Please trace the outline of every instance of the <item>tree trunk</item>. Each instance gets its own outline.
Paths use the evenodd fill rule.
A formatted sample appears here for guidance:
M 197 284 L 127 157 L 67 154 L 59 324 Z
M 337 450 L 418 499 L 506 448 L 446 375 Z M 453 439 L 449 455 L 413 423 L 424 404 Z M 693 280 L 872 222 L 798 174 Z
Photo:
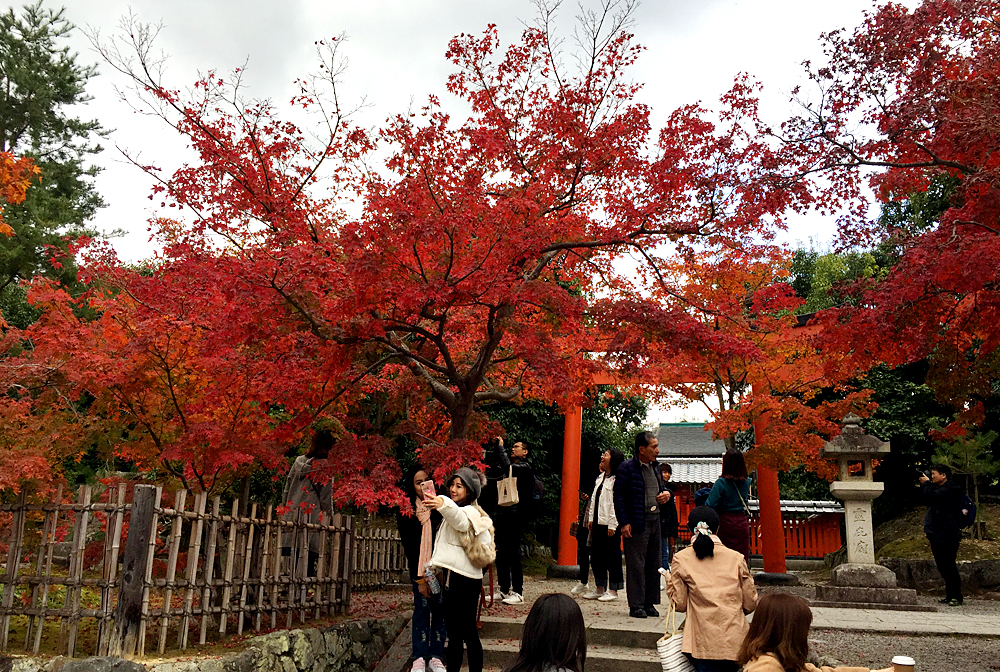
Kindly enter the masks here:
M 450 410 L 451 423 L 449 437 L 450 440 L 458 440 L 467 438 L 469 429 L 475 406 L 474 393 L 470 393 L 469 395 L 465 396 L 460 395 L 454 408 Z

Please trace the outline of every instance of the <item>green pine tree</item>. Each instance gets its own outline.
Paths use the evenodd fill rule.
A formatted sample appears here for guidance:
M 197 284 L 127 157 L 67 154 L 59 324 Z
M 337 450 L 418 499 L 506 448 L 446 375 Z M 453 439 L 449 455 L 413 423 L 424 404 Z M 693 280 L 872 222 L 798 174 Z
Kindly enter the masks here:
M 16 233 L 12 238 L 0 237 L 0 307 L 10 322 L 20 327 L 34 319 L 34 313 L 24 305 L 23 292 L 16 284 L 42 274 L 71 287 L 76 282 L 76 264 L 71 257 L 62 257 L 54 265 L 50 260 L 54 251 L 66 251 L 69 240 L 95 234 L 86 224 L 104 204 L 91 179 L 99 170 L 87 161 L 102 148 L 96 143 L 105 133 L 98 122 L 71 116 L 78 106 L 90 100 L 85 91 L 86 82 L 96 74 L 96 66 L 83 66 L 62 42 L 75 27 L 64 17 L 64 10 L 45 9 L 40 2 L 24 7 L 18 15 L 12 8 L 0 15 L 0 149 L 21 156 L 31 156 L 42 172 L 41 182 L 29 189 L 24 203 L 5 207 L 5 218 Z

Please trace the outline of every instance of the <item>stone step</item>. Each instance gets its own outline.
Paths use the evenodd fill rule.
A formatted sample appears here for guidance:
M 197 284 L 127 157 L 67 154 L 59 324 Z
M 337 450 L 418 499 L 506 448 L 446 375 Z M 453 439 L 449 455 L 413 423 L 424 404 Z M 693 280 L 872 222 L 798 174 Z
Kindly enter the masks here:
M 664 634 L 664 617 L 658 618 L 636 619 L 629 622 L 628 628 L 622 628 L 622 624 L 611 624 L 600 621 L 589 623 L 586 629 L 588 646 L 617 647 L 628 649 L 651 650 L 655 656 L 656 641 Z M 524 618 L 484 617 L 482 619 L 483 628 L 480 632 L 482 638 L 505 640 L 520 642 Z M 683 621 L 682 614 L 678 614 L 677 625 L 680 626 Z
M 625 669 L 631 672 L 660 672 L 661 668 L 655 648 L 650 649 L 622 646 L 590 645 L 589 632 L 586 665 L 587 672 L 620 672 Z M 485 668 L 501 669 L 517 655 L 520 647 L 520 640 L 500 639 L 482 637 L 484 652 L 484 664 Z

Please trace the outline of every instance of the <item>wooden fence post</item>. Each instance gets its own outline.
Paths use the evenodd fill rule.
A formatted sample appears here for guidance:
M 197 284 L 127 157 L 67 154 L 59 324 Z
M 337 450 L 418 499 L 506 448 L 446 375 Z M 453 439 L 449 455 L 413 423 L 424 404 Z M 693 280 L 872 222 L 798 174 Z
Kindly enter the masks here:
M 25 524 L 27 503 L 26 491 L 22 489 L 14 512 L 12 524 L 12 538 L 9 546 L 5 580 L 1 601 L 4 611 L 0 626 L 0 651 L 6 651 L 9 636 L 10 612 L 18 582 L 18 576 Z
M 109 655 L 118 657 L 135 655 L 142 621 L 142 607 L 145 577 L 151 539 L 154 535 L 155 509 L 158 505 L 158 488 L 146 485 L 135 485 L 133 503 L 123 558 L 123 568 L 114 620 L 114 627 L 109 646 Z

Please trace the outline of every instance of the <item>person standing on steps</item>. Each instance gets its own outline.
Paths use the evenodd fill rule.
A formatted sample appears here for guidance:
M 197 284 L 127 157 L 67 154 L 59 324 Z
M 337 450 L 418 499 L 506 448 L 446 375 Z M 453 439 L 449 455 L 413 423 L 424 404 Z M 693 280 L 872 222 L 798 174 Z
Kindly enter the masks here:
M 509 472 L 517 479 L 518 504 L 510 506 L 497 506 L 495 518 L 497 557 L 496 561 L 497 579 L 503 604 L 511 605 L 523 604 L 523 570 L 521 560 L 520 547 L 524 524 L 531 512 L 534 494 L 534 476 L 532 468 L 528 461 L 528 448 L 525 442 L 519 441 L 514 443 L 511 449 Z
M 660 507 L 669 501 L 670 494 L 665 492 L 659 465 L 655 462 L 658 455 L 658 441 L 652 432 L 642 431 L 635 436 L 635 451 L 633 457 L 623 462 L 617 470 L 614 491 L 614 509 L 624 545 L 626 568 L 626 589 L 631 617 L 660 616 L 655 607 L 660 601 L 658 572 L 662 556 L 661 541 Z
M 674 542 L 678 534 L 678 514 L 676 506 L 675 495 L 676 487 L 669 482 L 672 475 L 672 467 L 668 464 L 660 464 L 664 487 L 670 494 L 670 500 L 661 508 L 661 535 L 662 565 L 663 569 L 669 569 L 673 551 Z
M 624 588 L 622 572 L 621 541 L 614 505 L 615 473 L 624 460 L 623 454 L 616 449 L 610 449 L 604 452 L 600 465 L 601 473 L 597 478 L 591 497 L 592 504 L 588 512 L 588 525 L 591 531 L 592 557 L 595 580 L 595 589 L 582 596 L 586 599 L 596 599 L 602 601 L 616 600 L 620 589 Z
M 924 523 L 924 531 L 930 543 L 934 559 L 938 570 L 945 582 L 945 597 L 940 601 L 950 606 L 961 606 L 964 600 L 962 592 L 961 578 L 957 569 L 957 554 L 961 538 L 961 530 L 959 518 L 961 512 L 963 489 L 951 480 L 952 470 L 945 464 L 933 464 L 930 469 L 930 476 L 921 473 L 919 478 L 922 500 L 928 507 Z
M 401 512 L 397 514 L 397 525 L 406 557 L 413 589 L 414 605 L 411 623 L 412 633 L 411 672 L 446 672 L 445 659 L 446 630 L 441 595 L 433 593 L 427 582 L 425 569 L 432 555 L 434 538 L 442 519 L 439 513 L 428 508 L 424 502 L 425 487 L 428 493 L 434 493 L 433 484 L 427 471 L 417 464 L 407 472 L 402 486 L 413 508 L 413 515 L 405 516 Z
M 591 556 L 590 533 L 587 522 L 590 503 L 590 494 L 581 487 L 579 494 L 581 508 L 575 530 L 571 528 L 571 534 L 576 538 L 578 567 L 579 567 L 578 582 L 569 592 L 573 595 L 584 595 L 588 590 Z

